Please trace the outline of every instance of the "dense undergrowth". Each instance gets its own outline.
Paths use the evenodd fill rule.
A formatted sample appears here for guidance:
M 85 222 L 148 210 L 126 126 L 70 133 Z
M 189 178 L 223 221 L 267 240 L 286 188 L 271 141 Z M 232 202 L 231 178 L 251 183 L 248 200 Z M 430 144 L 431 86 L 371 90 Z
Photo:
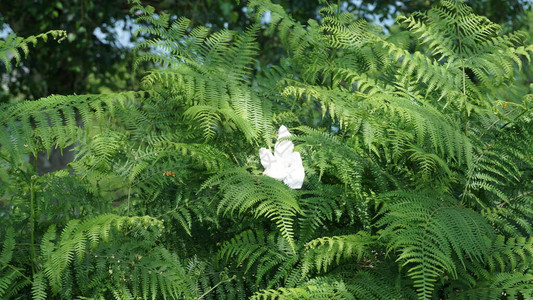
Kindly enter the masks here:
M 138 63 L 150 62 L 154 66 L 142 79 L 142 90 L 112 94 L 52 96 L 43 99 L 2 105 L 0 112 L 0 243 L 0 296 L 5 298 L 62 299 L 430 299 L 529 299 L 533 297 L 533 96 L 515 83 L 523 65 L 531 63 L 533 48 L 525 32 L 502 34 L 499 26 L 474 13 L 464 2 L 445 0 L 430 10 L 396 19 L 404 30 L 389 34 L 325 3 L 319 19 L 300 25 L 283 8 L 268 1 L 250 0 L 247 7 L 257 20 L 244 33 L 225 30 L 211 33 L 208 27 L 191 27 L 187 18 L 173 19 L 139 3 L 132 4 L 144 40 L 137 45 Z M 288 126 L 307 173 L 302 189 L 295 190 L 263 174 L 258 152 L 260 147 L 273 147 L 278 126 Z M 30 158 L 40 152 L 74 145 L 77 157 L 66 169 L 38 176 Z M 286 55 L 281 61 L 259 66 L 257 36 L 281 39 Z M 12 37 L 0 42 L 0 57 L 7 69 L 37 39 Z M 60 31 L 43 35 L 61 38 Z M 263 23 L 267 11 L 271 22 Z

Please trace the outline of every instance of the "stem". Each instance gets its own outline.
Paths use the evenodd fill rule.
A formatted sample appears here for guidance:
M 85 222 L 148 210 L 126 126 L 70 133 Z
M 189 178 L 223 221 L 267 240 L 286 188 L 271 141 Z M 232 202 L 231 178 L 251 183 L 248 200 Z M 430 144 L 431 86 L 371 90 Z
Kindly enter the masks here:
M 510 121 L 503 125 L 500 129 L 503 129 L 508 126 L 508 125 L 516 120 L 526 113 L 530 111 L 529 110 L 530 109 L 525 110 L 515 117 L 513 121 Z
M 486 128 L 484 132 L 480 135 L 480 139 L 481 138 L 494 126 L 498 123 L 502 121 L 502 119 L 498 119 L 496 120 Z M 517 109 L 514 109 L 505 114 L 506 115 L 508 115 L 515 111 Z M 516 119 L 522 115 L 524 113 L 520 113 L 515 119 Z M 510 122 L 506 124 L 506 125 L 510 123 L 511 121 Z
M 33 182 L 33 178 L 30 177 L 30 241 L 31 239 L 30 246 L 30 255 L 32 262 L 32 274 L 35 274 L 35 270 L 34 268 L 36 260 L 35 245 L 34 247 L 35 241 L 34 243 L 35 237 L 34 238 L 35 224 L 35 209 L 34 205 L 35 195 Z
M 461 59 L 462 67 L 462 77 L 463 91 L 463 95 L 466 95 L 466 76 L 464 62 L 464 58 Z
M 462 206 L 465 202 L 466 193 L 469 188 L 469 186 L 474 174 L 472 173 L 474 172 L 476 167 L 475 167 L 479 162 L 485 155 L 486 154 L 484 151 L 483 153 L 479 155 L 479 156 L 473 164 L 472 167 L 472 169 L 468 170 L 469 174 L 468 172 L 467 180 L 464 187 L 463 192 L 461 195 L 461 204 Z M 477 200 L 476 201 L 484 208 L 486 208 L 486 206 L 482 203 Z
M 4 264 L 6 266 L 11 269 L 15 272 L 19 274 L 22 277 L 32 284 L 33 284 L 33 281 L 18 269 L 12 265 L 8 263 L 3 263 L 5 262 L 0 261 L 0 263 Z
M 128 190 L 127 207 L 127 215 L 130 216 L 130 207 L 131 191 L 131 181 L 129 184 Z
M 463 94 L 465 97 L 465 101 L 467 101 L 466 96 L 466 76 L 464 62 L 464 58 L 461 58 L 462 68 L 462 78 L 463 90 Z M 467 116 L 466 102 L 463 109 L 464 119 L 464 125 L 465 135 L 468 135 L 468 114 Z
M 234 277 L 221 281 L 214 286 L 203 294 L 196 300 L 198 300 L 202 299 L 204 297 L 217 287 L 221 284 L 223 283 L 233 281 L 231 280 L 235 279 L 235 276 L 232 276 Z

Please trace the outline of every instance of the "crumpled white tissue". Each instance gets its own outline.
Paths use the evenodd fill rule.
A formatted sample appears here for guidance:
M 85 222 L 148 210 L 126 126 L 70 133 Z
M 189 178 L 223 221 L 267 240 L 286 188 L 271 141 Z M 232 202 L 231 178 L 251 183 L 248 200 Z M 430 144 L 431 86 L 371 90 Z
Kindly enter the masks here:
M 280 139 L 291 136 L 291 135 L 286 127 L 282 125 L 278 131 L 278 140 L 275 145 L 273 155 L 269 149 L 261 148 L 259 152 L 261 163 L 265 169 L 263 174 L 276 179 L 281 180 L 292 189 L 299 189 L 302 187 L 305 175 L 305 171 L 302 164 L 302 160 L 299 152 L 293 152 L 294 148 L 294 144 L 289 140 L 279 141 Z

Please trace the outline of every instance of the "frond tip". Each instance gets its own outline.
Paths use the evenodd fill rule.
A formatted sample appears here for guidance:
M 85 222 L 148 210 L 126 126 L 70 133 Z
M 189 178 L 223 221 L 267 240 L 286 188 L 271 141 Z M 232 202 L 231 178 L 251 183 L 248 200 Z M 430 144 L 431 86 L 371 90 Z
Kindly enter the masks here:
M 30 36 L 25 38 L 21 37 L 18 37 L 14 34 L 8 35 L 6 39 L 0 41 L 0 59 L 3 63 L 5 68 L 9 72 L 11 68 L 11 61 L 14 60 L 18 66 L 22 59 L 21 52 L 26 58 L 29 53 L 29 46 L 31 43 L 34 47 L 40 39 L 46 42 L 50 36 L 54 39 L 59 43 L 60 42 L 67 37 L 67 33 L 62 30 L 52 30 L 45 33 L 42 33 L 34 36 Z

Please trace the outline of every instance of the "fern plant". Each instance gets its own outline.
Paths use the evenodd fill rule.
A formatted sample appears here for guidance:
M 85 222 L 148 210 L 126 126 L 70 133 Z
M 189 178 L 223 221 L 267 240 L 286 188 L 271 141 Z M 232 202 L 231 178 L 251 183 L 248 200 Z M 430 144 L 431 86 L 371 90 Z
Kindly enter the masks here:
M 5 104 L 0 111 L 0 219 L 6 227 L 0 259 L 0 296 L 42 299 L 108 298 L 125 299 L 423 299 L 443 298 L 490 299 L 531 297 L 533 169 L 532 95 L 521 93 L 513 79 L 533 53 L 524 32 L 502 34 L 499 26 L 473 12 L 465 1 L 442 1 L 430 10 L 396 20 L 405 30 L 390 35 L 325 1 L 319 19 L 300 24 L 281 6 L 268 1 L 248 1 L 248 11 L 255 21 L 243 32 L 228 30 L 213 32 L 205 26 L 192 27 L 187 17 L 174 18 L 131 0 L 142 41 L 136 46 L 137 64 L 149 64 L 151 68 L 143 77 L 140 91 L 91 95 L 55 95 L 35 101 Z M 257 149 L 274 145 L 275 128 L 285 124 L 294 134 L 290 138 L 302 156 L 306 175 L 302 189 L 295 190 L 263 174 Z M 75 148 L 76 158 L 67 169 L 39 176 L 27 158 L 30 154 L 71 146 Z M 258 62 L 258 38 L 278 38 L 286 54 L 280 61 Z

